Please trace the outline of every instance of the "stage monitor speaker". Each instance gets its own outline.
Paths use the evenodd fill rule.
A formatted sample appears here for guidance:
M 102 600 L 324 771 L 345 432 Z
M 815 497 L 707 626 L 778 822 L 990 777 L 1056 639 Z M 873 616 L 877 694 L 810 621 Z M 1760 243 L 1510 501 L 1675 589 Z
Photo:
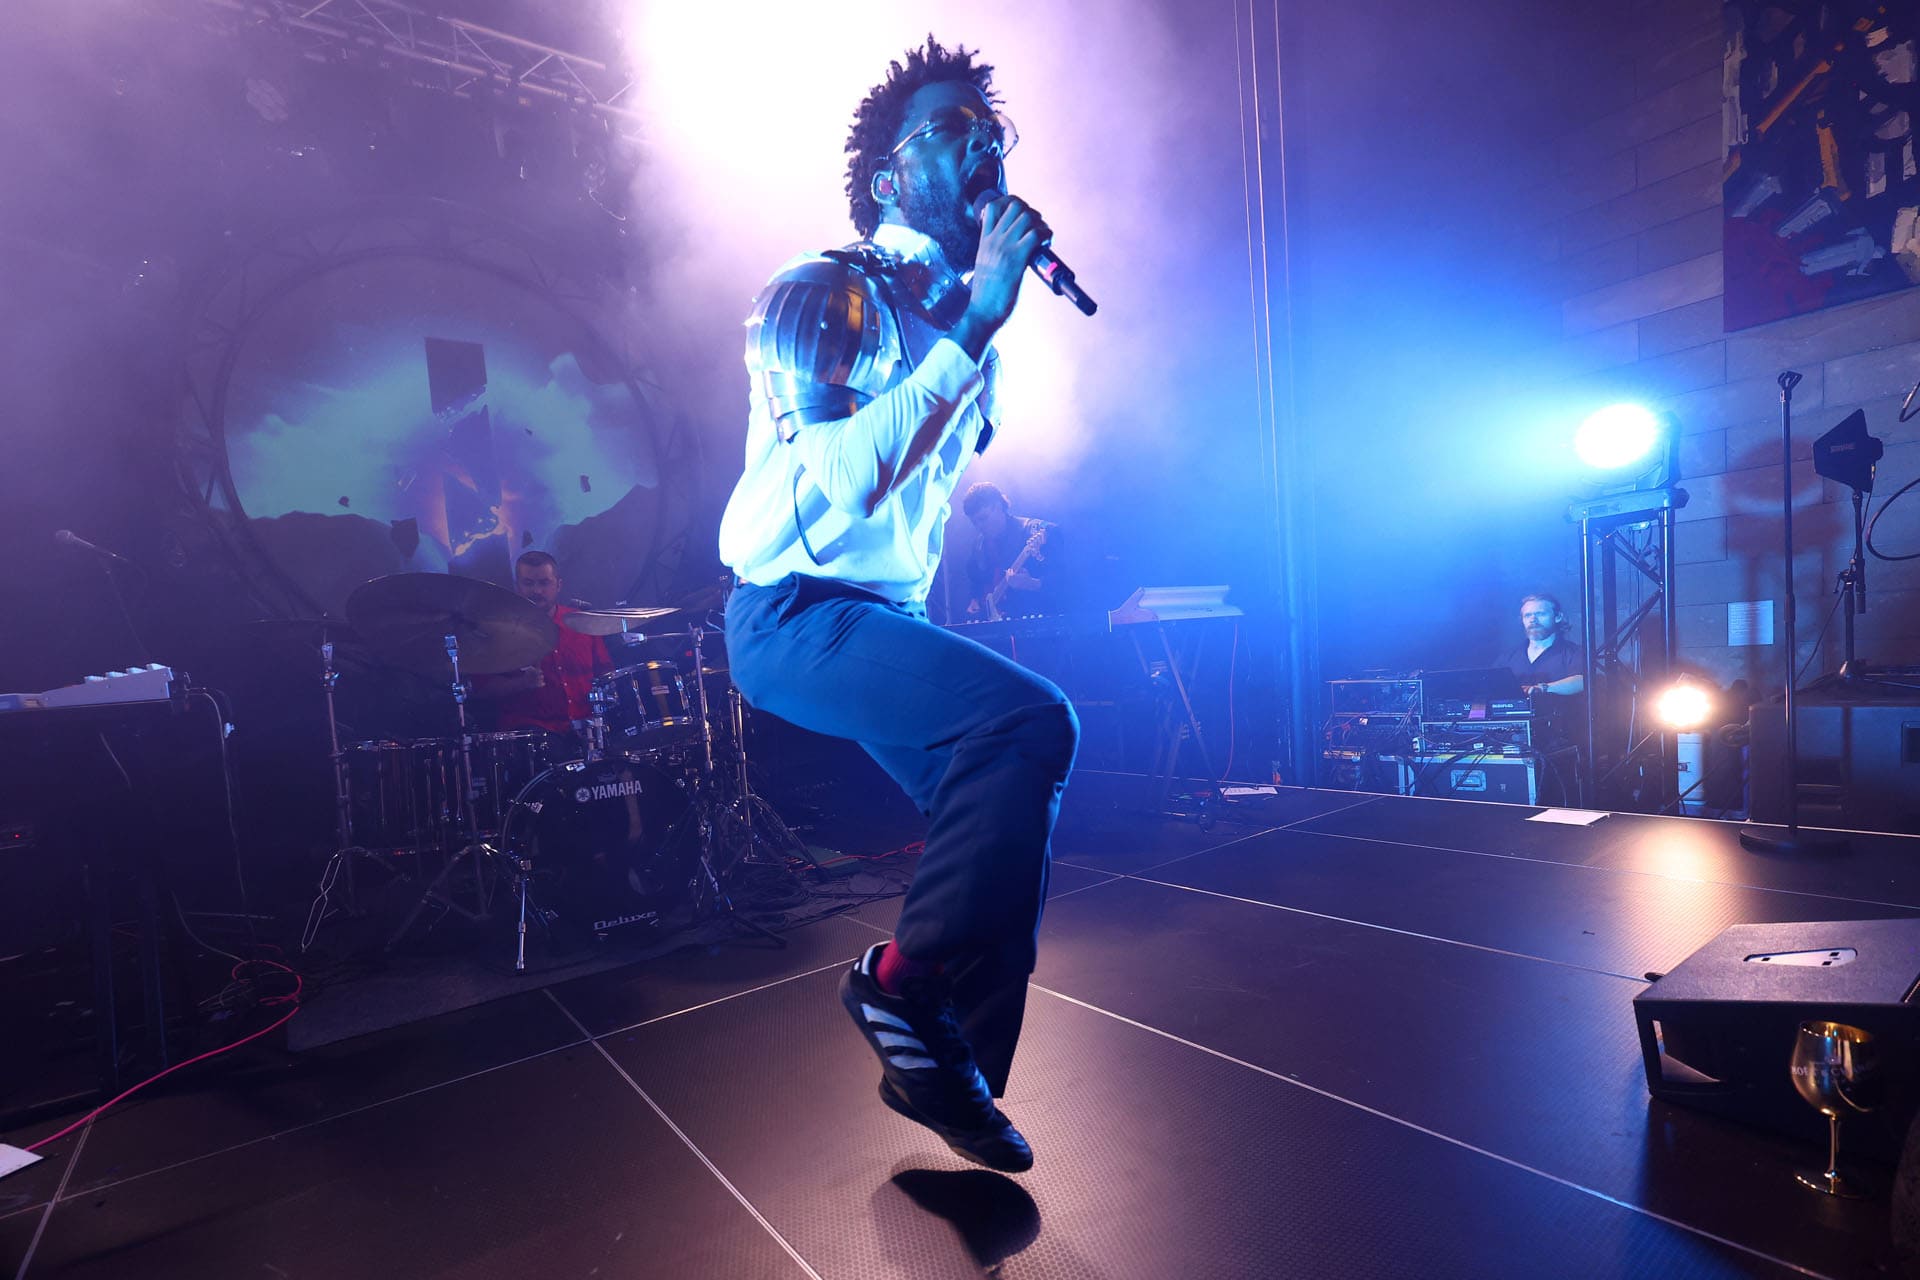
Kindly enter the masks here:
M 1843 1149 L 1893 1162 L 1899 1157 L 1908 1121 L 1920 1106 L 1920 1012 L 1911 999 L 1920 980 L 1920 918 L 1730 926 L 1634 999 L 1648 1088 L 1654 1097 L 1824 1144 L 1828 1122 L 1797 1095 L 1788 1065 L 1799 1025 L 1813 1019 L 1856 1026 L 1875 1037 L 1884 1098 L 1874 1111 L 1843 1120 Z

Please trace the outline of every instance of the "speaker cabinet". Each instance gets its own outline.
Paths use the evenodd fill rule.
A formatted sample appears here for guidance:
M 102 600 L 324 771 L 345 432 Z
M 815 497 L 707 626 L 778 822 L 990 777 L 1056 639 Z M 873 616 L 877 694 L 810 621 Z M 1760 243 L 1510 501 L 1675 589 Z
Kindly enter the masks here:
M 1842 1150 L 1893 1162 L 1900 1153 L 1908 1121 L 1920 1107 L 1915 1068 L 1920 1065 L 1920 1012 L 1912 1002 L 1920 977 L 1920 918 L 1740 925 L 1728 928 L 1635 998 L 1634 1004 L 1649 1091 L 1654 1097 L 1824 1144 L 1828 1122 L 1802 1099 L 1791 1084 L 1789 1063 L 1798 1028 L 1804 1021 L 1825 1020 L 1856 1026 L 1875 1037 L 1881 1102 L 1873 1111 L 1843 1119 Z
M 1812 688 L 1796 695 L 1800 822 L 1860 830 L 1920 833 L 1920 697 L 1891 687 L 1865 684 L 1859 689 Z M 1784 823 L 1786 818 L 1784 709 L 1779 702 L 1770 702 L 1752 708 L 1751 815 L 1756 822 Z

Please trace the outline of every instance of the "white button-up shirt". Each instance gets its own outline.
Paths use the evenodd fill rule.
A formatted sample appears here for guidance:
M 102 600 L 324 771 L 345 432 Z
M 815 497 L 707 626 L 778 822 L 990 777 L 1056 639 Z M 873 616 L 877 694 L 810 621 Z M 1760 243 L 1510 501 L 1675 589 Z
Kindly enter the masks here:
M 775 428 L 773 408 L 759 386 L 752 387 L 744 469 L 721 520 L 720 557 L 743 581 L 768 586 L 793 573 L 840 580 L 899 603 L 924 603 L 938 566 L 952 494 L 993 415 L 997 361 L 991 349 L 979 365 L 950 338 L 936 341 L 916 368 L 848 417 L 803 425 L 784 443 Z M 882 224 L 872 239 L 882 247 L 909 257 L 926 254 L 931 241 L 904 225 Z

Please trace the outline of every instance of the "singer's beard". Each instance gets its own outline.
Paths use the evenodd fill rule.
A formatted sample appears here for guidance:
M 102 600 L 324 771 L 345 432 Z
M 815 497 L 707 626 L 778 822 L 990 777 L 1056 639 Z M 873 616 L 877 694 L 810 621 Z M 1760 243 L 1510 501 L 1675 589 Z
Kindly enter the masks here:
M 981 236 L 979 224 L 969 216 L 958 187 L 950 183 L 922 176 L 902 186 L 899 209 L 907 224 L 936 241 L 953 272 L 964 273 L 974 268 Z

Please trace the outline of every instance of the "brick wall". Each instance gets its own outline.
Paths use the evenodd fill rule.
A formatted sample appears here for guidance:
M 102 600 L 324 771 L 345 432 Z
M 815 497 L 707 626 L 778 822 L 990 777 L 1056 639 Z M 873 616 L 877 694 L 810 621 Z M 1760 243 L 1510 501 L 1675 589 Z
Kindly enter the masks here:
M 1738 677 L 1777 685 L 1783 665 L 1781 649 L 1727 646 L 1727 602 L 1781 598 L 1783 582 L 1778 372 L 1791 367 L 1805 376 L 1795 393 L 1794 488 L 1802 661 L 1814 658 L 1810 676 L 1840 664 L 1842 623 L 1836 618 L 1817 657 L 1813 643 L 1832 603 L 1834 581 L 1852 552 L 1849 492 L 1812 474 L 1811 441 L 1858 407 L 1866 410 L 1869 430 L 1888 444 L 1877 487 L 1882 499 L 1920 473 L 1920 419 L 1897 424 L 1899 401 L 1920 376 L 1920 288 L 1733 333 L 1722 328 L 1721 191 L 1721 15 L 1715 0 L 1610 0 L 1619 12 L 1612 49 L 1596 58 L 1592 114 L 1533 157 L 1535 171 L 1549 175 L 1524 202 L 1527 236 L 1550 296 L 1543 322 L 1561 335 L 1545 354 L 1554 390 L 1568 396 L 1648 398 L 1676 415 L 1683 433 L 1682 470 L 1691 501 L 1680 515 L 1676 601 L 1682 657 L 1726 682 Z M 1857 650 L 1867 663 L 1920 662 L 1920 561 L 1896 565 L 1868 558 L 1869 613 L 1859 620 Z M 1880 521 L 1876 542 L 1891 554 L 1920 551 L 1920 490 L 1915 490 Z

